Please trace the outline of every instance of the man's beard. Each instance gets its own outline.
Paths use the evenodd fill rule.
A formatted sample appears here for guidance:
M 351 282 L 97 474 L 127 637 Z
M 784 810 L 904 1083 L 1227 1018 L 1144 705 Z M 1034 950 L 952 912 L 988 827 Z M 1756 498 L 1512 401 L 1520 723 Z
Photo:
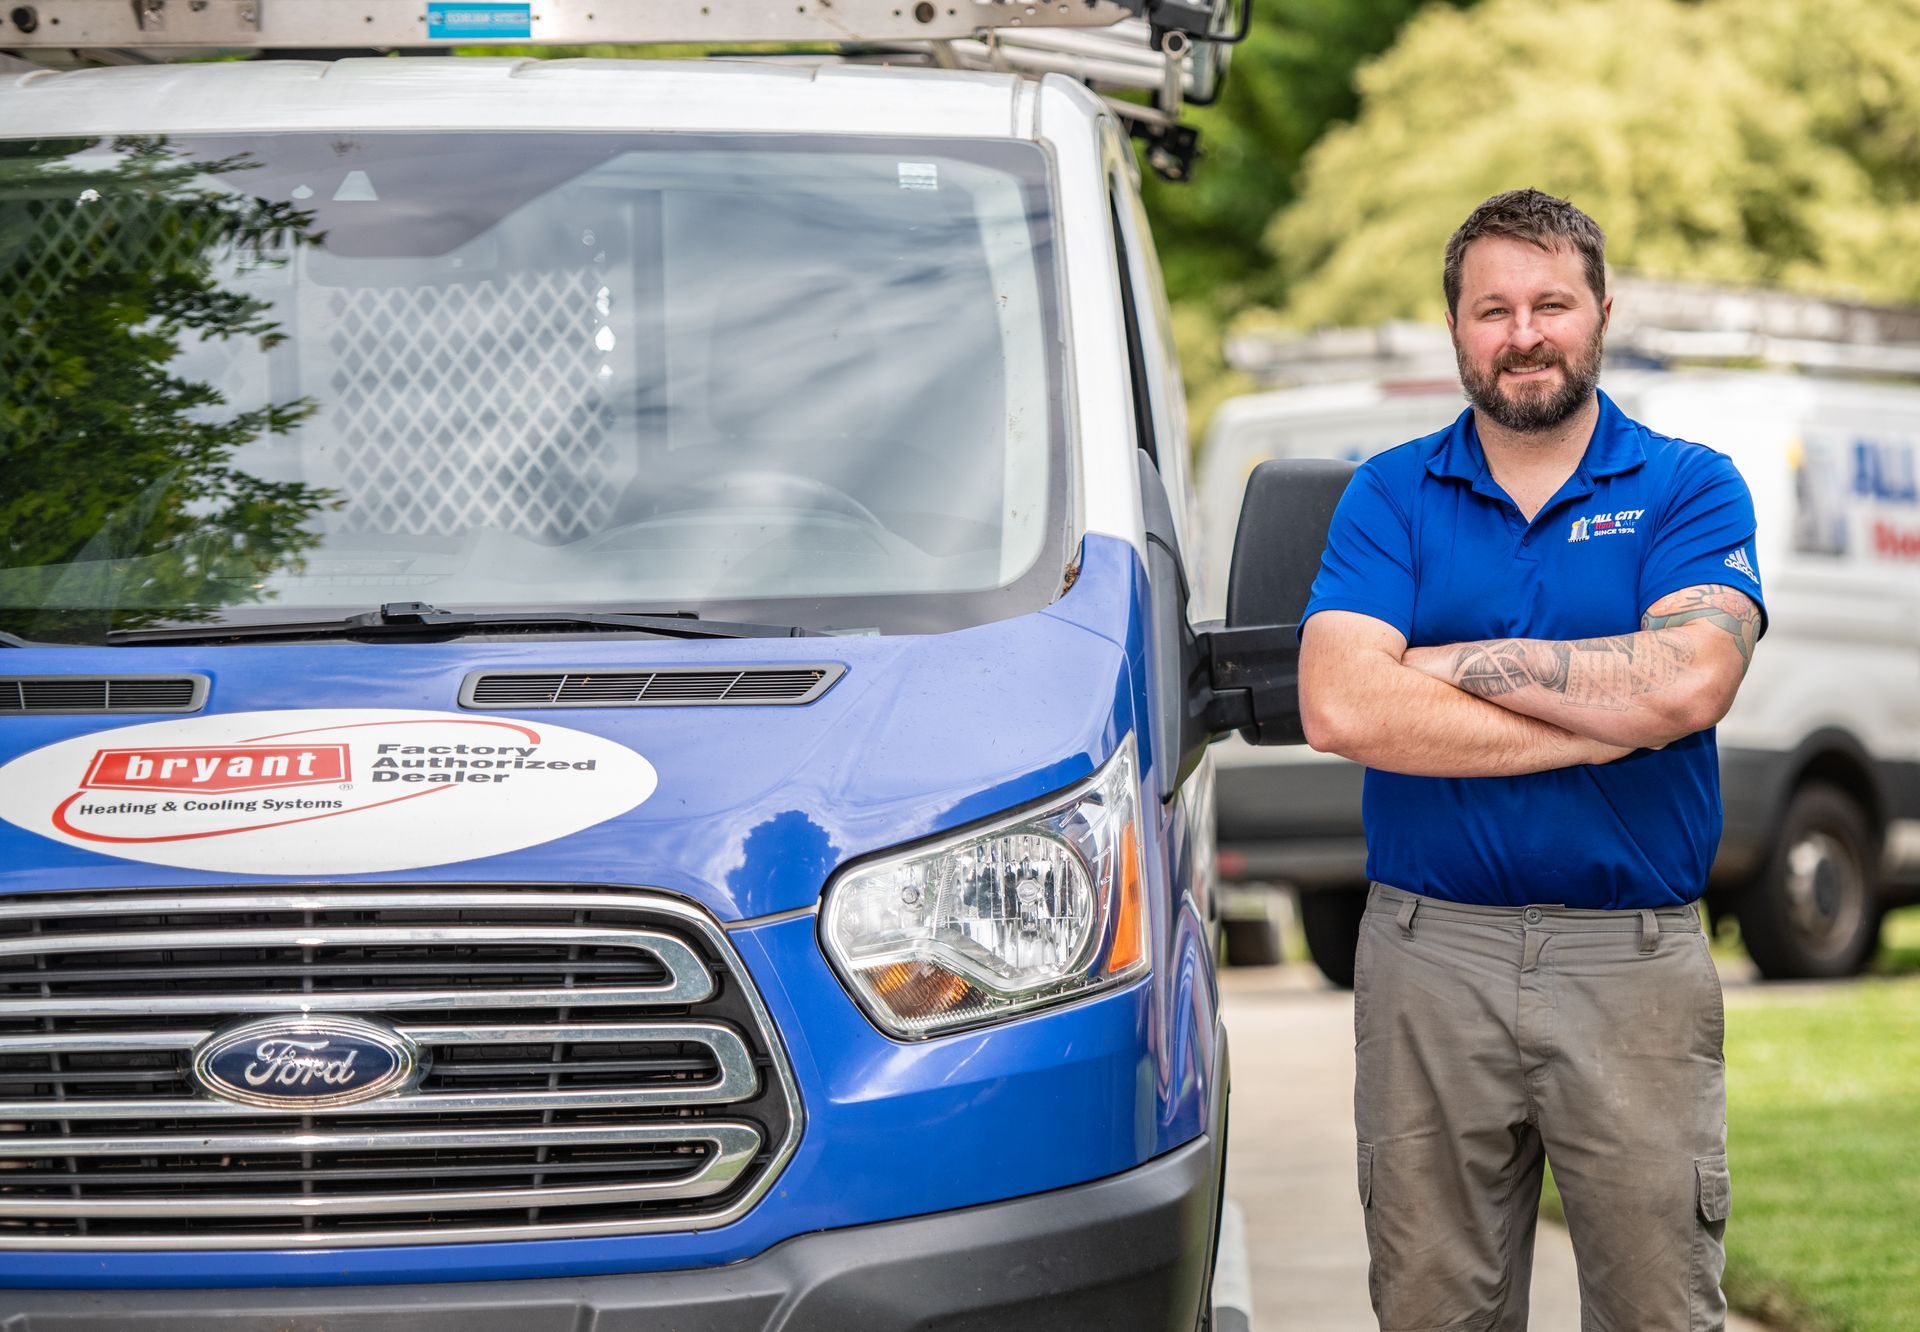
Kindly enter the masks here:
M 1542 343 L 1531 354 L 1504 353 L 1496 358 L 1486 374 L 1481 374 L 1467 360 L 1456 336 L 1455 345 L 1457 366 L 1465 395 L 1476 410 L 1507 430 L 1522 433 L 1544 432 L 1558 426 L 1582 407 L 1597 387 L 1603 356 L 1603 331 L 1598 327 L 1577 358 L 1571 360 L 1550 343 Z M 1511 393 L 1502 389 L 1499 377 L 1504 370 L 1557 365 L 1563 373 L 1559 388 L 1550 392 L 1535 386 L 1523 385 Z

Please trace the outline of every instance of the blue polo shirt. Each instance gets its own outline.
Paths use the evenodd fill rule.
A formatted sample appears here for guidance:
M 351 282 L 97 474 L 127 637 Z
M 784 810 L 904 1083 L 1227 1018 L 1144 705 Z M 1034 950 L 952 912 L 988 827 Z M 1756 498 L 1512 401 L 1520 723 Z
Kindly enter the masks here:
M 1629 419 L 1602 392 L 1596 426 L 1580 466 L 1530 523 L 1491 477 L 1470 408 L 1446 429 L 1378 455 L 1360 467 L 1334 515 L 1323 561 L 1303 620 L 1322 610 L 1354 611 L 1393 625 L 1413 647 L 1516 637 L 1560 640 L 1636 632 L 1646 608 L 1675 591 L 1703 583 L 1734 586 L 1764 608 L 1757 572 L 1754 509 L 1748 488 L 1728 458 L 1704 446 L 1663 436 Z M 1363 809 L 1370 878 L 1428 896 L 1478 904 L 1555 904 L 1604 909 L 1655 907 L 1693 901 L 1704 889 L 1723 821 L 1714 733 L 1710 728 L 1655 751 L 1638 751 L 1616 762 L 1511 777 L 1433 778 L 1367 770 Z

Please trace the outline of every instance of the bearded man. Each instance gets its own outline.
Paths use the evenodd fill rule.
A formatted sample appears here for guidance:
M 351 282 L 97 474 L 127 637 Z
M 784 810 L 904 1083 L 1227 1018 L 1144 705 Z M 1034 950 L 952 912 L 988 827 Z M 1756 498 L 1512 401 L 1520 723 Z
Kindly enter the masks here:
M 1355 960 L 1358 1180 L 1372 1260 L 1369 1294 L 1387 1332 L 1524 1329 L 1543 1160 L 1551 1162 L 1578 1260 L 1585 1332 L 1691 1332 L 1725 1326 L 1719 1280 L 1731 1191 L 1725 1152 L 1721 993 L 1696 910 L 1722 826 L 1713 728 L 1731 704 L 1765 624 L 1750 492 L 1727 457 L 1632 422 L 1597 388 L 1609 311 L 1602 230 L 1570 202 L 1527 189 L 1488 198 L 1448 242 L 1442 285 L 1468 409 L 1449 428 L 1379 455 L 1358 470 L 1337 511 L 1303 626 L 1300 694 L 1309 743 L 1363 763 L 1370 894 Z

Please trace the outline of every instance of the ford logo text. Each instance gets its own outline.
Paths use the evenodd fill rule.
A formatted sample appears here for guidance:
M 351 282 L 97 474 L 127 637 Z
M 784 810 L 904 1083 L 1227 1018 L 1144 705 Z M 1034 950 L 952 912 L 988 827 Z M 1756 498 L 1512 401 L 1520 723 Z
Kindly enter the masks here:
M 261 1042 L 256 1051 L 257 1059 L 242 1070 L 244 1081 L 253 1088 L 272 1083 L 289 1087 L 307 1087 L 315 1081 L 334 1086 L 350 1086 L 355 1078 L 353 1066 L 361 1051 L 352 1047 L 337 1058 L 329 1055 L 333 1042 L 328 1039 L 269 1039 Z
M 325 1015 L 257 1019 L 219 1030 L 196 1050 L 193 1063 L 193 1078 L 206 1093 L 223 1100 L 253 1106 L 309 1111 L 359 1103 L 411 1089 L 425 1072 L 423 1056 L 415 1044 L 390 1026 L 360 1019 Z

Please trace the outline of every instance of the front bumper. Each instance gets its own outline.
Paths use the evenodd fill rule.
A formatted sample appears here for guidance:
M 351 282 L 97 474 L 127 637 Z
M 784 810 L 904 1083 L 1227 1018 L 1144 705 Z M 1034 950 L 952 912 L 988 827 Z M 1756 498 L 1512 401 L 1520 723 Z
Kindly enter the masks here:
M 1035 1196 L 929 1216 L 800 1236 L 746 1261 L 714 1269 L 603 1277 L 399 1286 L 198 1290 L 0 1291 L 0 1331 L 20 1332 L 579 1332 L 766 1330 L 770 1332 L 1037 1332 L 1099 1327 L 1192 1332 L 1208 1285 L 1224 1148 L 1223 1106 L 1210 1133 L 1125 1174 Z

